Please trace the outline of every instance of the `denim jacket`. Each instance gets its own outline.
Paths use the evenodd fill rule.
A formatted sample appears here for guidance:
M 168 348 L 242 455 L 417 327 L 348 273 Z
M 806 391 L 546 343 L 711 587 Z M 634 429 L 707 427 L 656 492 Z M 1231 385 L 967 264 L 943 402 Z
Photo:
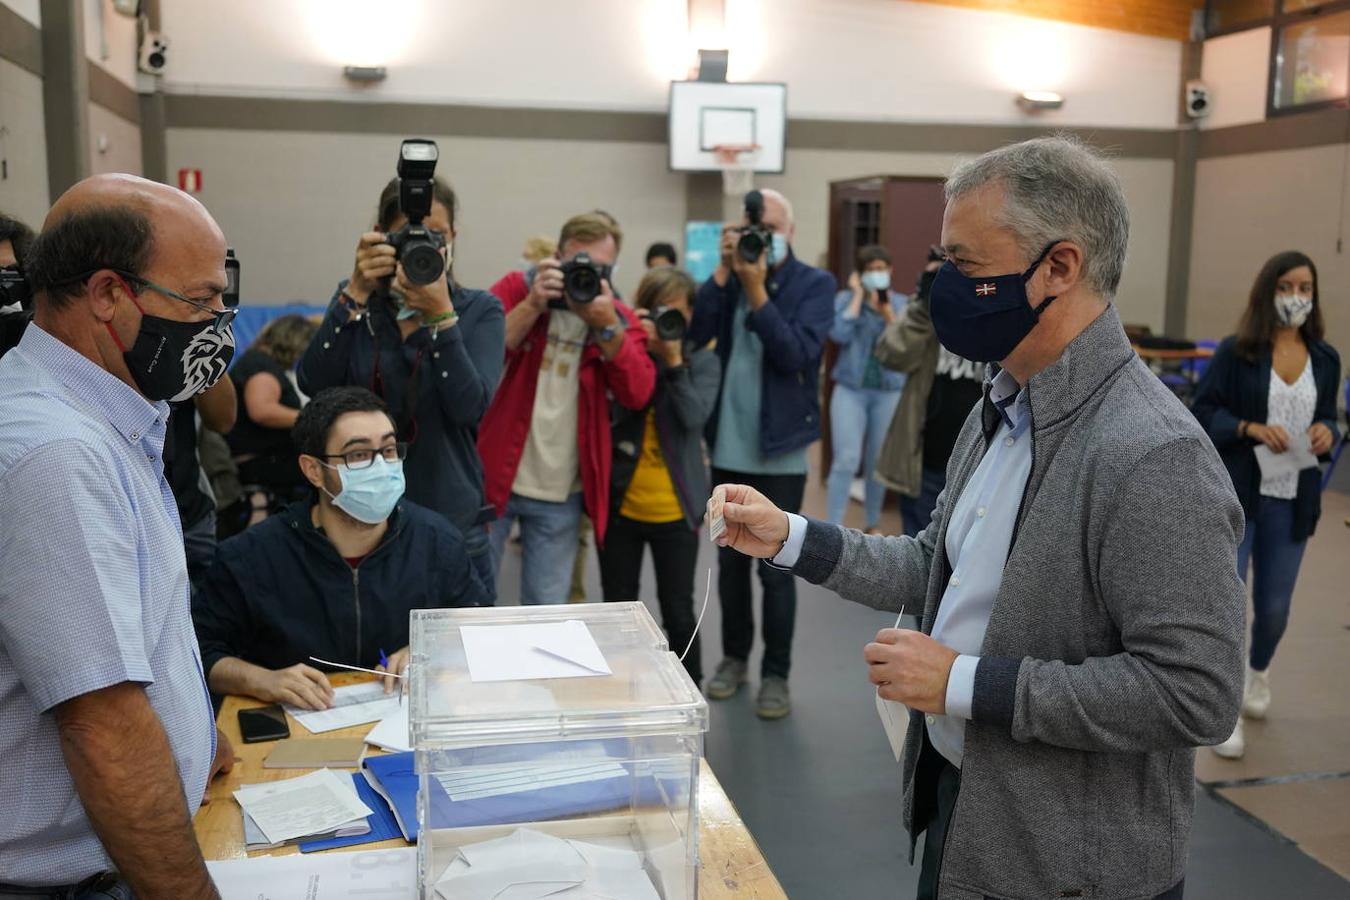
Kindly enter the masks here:
M 885 320 L 865 300 L 858 315 L 850 318 L 846 313 L 852 299 L 851 291 L 845 290 L 838 293 L 835 299 L 835 314 L 829 338 L 841 348 L 831 376 L 836 382 L 855 389 L 862 388 L 865 369 L 869 358 L 873 356 L 877 340 L 885 328 Z M 879 389 L 887 391 L 901 391 L 906 379 L 905 374 L 881 367 L 881 380 Z M 908 302 L 908 296 L 890 290 L 889 299 L 894 316 L 898 317 Z

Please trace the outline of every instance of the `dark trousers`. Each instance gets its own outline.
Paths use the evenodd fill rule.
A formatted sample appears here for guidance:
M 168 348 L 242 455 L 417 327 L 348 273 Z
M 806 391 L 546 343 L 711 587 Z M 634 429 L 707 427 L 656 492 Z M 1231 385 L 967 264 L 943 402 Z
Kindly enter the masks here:
M 795 621 L 796 598 L 795 575 L 772 568 L 765 559 L 757 562 L 762 592 L 762 632 L 765 648 L 761 668 L 762 676 L 788 677 L 791 664 L 791 647 Z M 749 659 L 754 637 L 754 617 L 752 599 L 751 568 L 757 561 L 730 548 L 720 548 L 718 555 L 719 563 L 718 586 L 722 615 L 723 652 L 725 656 L 745 660 Z M 755 488 L 781 509 L 788 512 L 799 512 L 803 497 L 806 475 L 757 475 L 713 468 L 713 484 L 742 483 Z
M 1255 573 L 1251 580 L 1254 611 L 1249 661 L 1251 668 L 1262 672 L 1268 668 L 1289 620 L 1293 594 L 1307 541 L 1293 539 L 1294 501 L 1261 496 L 1254 517 L 1247 520 L 1244 538 L 1238 549 L 1238 572 L 1244 583 L 1248 583 L 1249 564 Z
M 961 780 L 960 770 L 943 760 L 937 772 L 933 806 L 927 822 L 916 900 L 937 900 L 939 879 L 951 817 L 960 788 Z M 1183 900 L 1184 878 L 1177 885 L 1157 896 L 1153 900 Z M 934 753 L 930 745 L 924 750 Z M 985 900 L 996 900 L 987 895 Z
M 645 523 L 616 514 L 607 527 L 604 547 L 598 550 L 603 595 L 606 603 L 639 600 L 639 584 L 645 546 L 650 546 L 656 575 L 657 597 L 663 625 L 673 652 L 679 654 L 690 648 L 683 662 L 693 682 L 700 685 L 703 678 L 699 640 L 690 645 L 696 625 L 693 591 L 699 546 L 699 533 L 691 529 L 684 520 L 665 523 Z

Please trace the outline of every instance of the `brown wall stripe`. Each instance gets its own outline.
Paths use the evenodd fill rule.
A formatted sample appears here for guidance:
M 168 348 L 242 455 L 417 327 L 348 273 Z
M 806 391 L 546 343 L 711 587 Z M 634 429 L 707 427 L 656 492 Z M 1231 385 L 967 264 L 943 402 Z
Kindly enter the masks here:
M 43 70 L 42 39 L 40 30 L 7 6 L 0 5 L 0 59 L 4 59 L 35 75 L 41 77 Z
M 89 101 L 103 107 L 126 121 L 139 125 L 141 120 L 139 98 L 136 91 L 95 63 L 88 63 Z

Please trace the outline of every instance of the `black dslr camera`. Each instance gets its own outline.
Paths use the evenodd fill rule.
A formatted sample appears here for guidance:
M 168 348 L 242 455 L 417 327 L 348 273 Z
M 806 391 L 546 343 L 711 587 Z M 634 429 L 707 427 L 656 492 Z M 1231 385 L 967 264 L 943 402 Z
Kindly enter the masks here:
M 687 322 L 683 313 L 676 309 L 669 307 L 659 307 L 653 311 L 652 317 L 657 335 L 663 341 L 682 340 L 687 330 Z
M 593 262 L 588 253 L 582 252 L 560 266 L 560 270 L 563 277 L 563 293 L 566 298 L 576 304 L 586 304 L 592 302 L 603 290 L 602 281 L 611 277 L 611 267 Z
M 33 315 L 31 287 L 22 272 L 16 267 L 0 267 L 0 308 L 18 303 L 20 310 L 0 312 L 0 356 L 7 352 L 18 344 Z
M 409 281 L 421 285 L 431 284 L 441 277 L 445 269 L 445 261 L 441 251 L 446 246 L 446 237 L 422 225 L 423 219 L 430 214 L 433 200 L 433 182 L 438 155 L 437 145 L 431 140 L 409 139 L 402 142 L 397 166 L 400 210 L 408 222 L 398 231 L 386 235 L 385 241 L 393 246 Z
M 764 200 L 760 191 L 754 190 L 746 194 L 744 200 L 745 213 L 749 224 L 738 229 L 739 237 L 736 250 L 741 259 L 748 263 L 755 263 L 771 244 L 771 233 L 762 223 L 764 208 Z

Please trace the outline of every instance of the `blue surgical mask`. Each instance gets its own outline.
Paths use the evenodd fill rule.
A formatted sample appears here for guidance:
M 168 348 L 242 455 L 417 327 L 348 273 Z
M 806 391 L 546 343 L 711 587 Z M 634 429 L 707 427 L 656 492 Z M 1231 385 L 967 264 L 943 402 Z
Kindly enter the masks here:
M 771 249 L 772 255 L 769 265 L 776 266 L 787 260 L 789 251 L 788 246 L 788 241 L 785 235 L 775 232 L 772 236 Z
M 966 277 L 949 261 L 944 263 L 931 287 L 930 306 L 934 329 L 940 343 L 955 355 L 977 362 L 997 362 L 1006 358 L 1034 328 L 1046 307 L 1056 298 L 1050 295 L 1034 308 L 1029 305 L 1026 293 L 1026 284 L 1059 241 L 1048 245 L 1025 272 L 991 277 Z
M 329 467 L 337 470 L 343 489 L 336 495 L 329 494 L 335 506 L 358 521 L 373 525 L 385 522 L 405 492 L 405 483 L 402 460 L 391 462 L 378 455 L 371 465 L 360 469 L 350 469 L 345 463 Z
M 860 279 L 864 288 L 871 291 L 887 291 L 890 286 L 890 273 L 886 271 L 869 271 L 862 274 Z

